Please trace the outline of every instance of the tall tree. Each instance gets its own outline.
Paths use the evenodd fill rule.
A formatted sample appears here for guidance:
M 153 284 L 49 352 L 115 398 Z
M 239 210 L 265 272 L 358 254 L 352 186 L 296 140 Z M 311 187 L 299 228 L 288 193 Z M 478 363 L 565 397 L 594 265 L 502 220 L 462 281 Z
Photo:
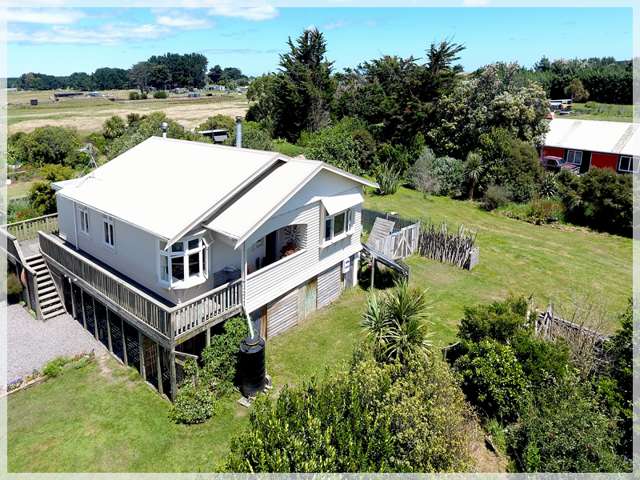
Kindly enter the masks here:
M 139 62 L 133 65 L 129 71 L 129 77 L 131 84 L 135 86 L 140 89 L 141 93 L 144 93 L 148 90 L 151 71 L 151 65 L 147 62 Z
M 210 81 L 215 84 L 219 82 L 220 81 L 222 77 L 223 71 L 220 65 L 216 65 L 212 67 L 211 67 L 207 75 Z
M 275 136 L 282 137 L 295 141 L 303 130 L 316 131 L 329 123 L 329 113 L 335 90 L 335 83 L 331 76 L 333 62 L 328 61 L 325 56 L 326 50 L 326 42 L 322 33 L 315 29 L 307 29 L 294 42 L 290 37 L 288 41 L 289 52 L 280 56 L 280 70 L 274 91 L 275 95 Z

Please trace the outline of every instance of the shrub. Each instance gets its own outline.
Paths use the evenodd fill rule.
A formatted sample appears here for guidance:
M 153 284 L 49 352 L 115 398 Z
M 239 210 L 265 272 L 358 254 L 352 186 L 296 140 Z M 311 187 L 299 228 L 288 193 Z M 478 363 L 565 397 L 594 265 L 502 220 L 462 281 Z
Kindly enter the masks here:
M 55 377 L 59 376 L 62 372 L 65 365 L 69 363 L 69 359 L 62 357 L 58 357 L 46 364 L 43 370 L 43 374 L 49 377 Z
M 529 402 L 521 413 L 519 422 L 509 429 L 509 439 L 510 451 L 519 470 L 525 472 L 615 472 L 630 468 L 622 459 L 615 454 L 615 449 L 619 436 L 613 420 L 599 408 L 598 404 L 588 385 L 572 374 L 555 385 L 546 387 L 538 391 L 534 401 Z
M 510 346 L 501 344 L 493 340 L 484 340 L 479 343 L 470 344 L 468 352 L 456 360 L 454 367 L 460 374 L 462 379 L 462 388 L 470 402 L 479 408 L 486 416 L 496 418 L 502 421 L 511 421 L 517 418 L 520 411 L 526 403 L 530 394 L 527 380 L 513 350 Z
M 294 157 L 307 154 L 305 148 L 289 142 L 283 139 L 276 139 L 272 141 L 273 150 L 290 157 Z
M 321 381 L 315 379 L 301 387 L 283 389 L 275 399 L 264 396 L 257 399 L 251 412 L 249 429 L 232 440 L 226 470 L 239 472 L 436 472 L 459 471 L 468 468 L 470 462 L 466 429 L 468 410 L 461 392 L 446 365 L 436 359 L 430 364 L 418 358 L 405 364 L 378 364 L 365 353 L 355 360 L 348 372 L 339 372 Z
M 177 393 L 175 401 L 170 409 L 169 416 L 171 420 L 177 423 L 193 424 L 202 423 L 213 416 L 215 412 L 215 396 L 209 385 L 203 382 L 196 385 L 190 381 L 181 386 Z
M 255 122 L 244 122 L 242 128 L 242 147 L 247 148 L 261 150 L 272 150 L 273 146 L 271 137 L 268 131 Z M 235 129 L 231 129 L 227 143 L 231 145 L 235 145 Z
M 602 231 L 630 236 L 632 232 L 633 202 L 633 186 L 632 175 L 621 175 L 607 169 L 594 168 L 585 174 L 579 177 L 569 174 L 558 175 L 560 196 L 565 206 L 568 221 Z
M 153 94 L 153 98 L 158 99 L 164 99 L 168 98 L 168 95 L 166 91 L 158 90 L 160 91 L 155 91 Z
M 105 139 L 111 140 L 115 138 L 119 137 L 124 134 L 126 130 L 126 126 L 124 120 L 119 116 L 115 115 L 104 121 L 102 129 L 102 134 Z
M 413 187 L 425 193 L 432 193 L 445 196 L 458 197 L 462 194 L 464 179 L 464 163 L 451 157 L 436 157 L 430 149 L 424 148 L 421 154 L 410 169 L 410 176 Z
M 560 200 L 551 198 L 535 198 L 529 202 L 527 216 L 526 220 L 532 223 L 541 224 L 551 223 L 561 221 L 564 217 L 564 206 Z
M 508 191 L 503 187 L 496 185 L 490 185 L 487 189 L 484 195 L 482 202 L 482 206 L 485 210 L 490 211 L 502 207 L 508 203 L 510 199 Z
M 421 192 L 427 194 L 437 194 L 440 190 L 440 184 L 437 178 L 433 175 L 432 166 L 435 159 L 435 156 L 431 149 L 425 148 L 413 165 L 409 168 L 409 180 L 412 187 Z
M 76 131 L 69 128 L 53 126 L 48 126 L 44 127 L 38 127 L 31 132 L 20 137 L 14 144 L 14 155 L 16 160 L 20 163 L 27 163 L 36 166 L 41 166 L 45 164 L 64 164 L 68 156 L 77 150 L 80 146 L 80 141 Z
M 376 180 L 379 186 L 376 193 L 380 195 L 391 195 L 396 193 L 400 186 L 401 182 L 401 173 L 393 167 L 387 165 L 383 165 L 377 169 Z
M 130 93 L 129 91 L 129 100 L 139 100 L 141 97 L 139 92 L 135 91 L 131 91 Z
M 54 213 L 57 209 L 55 192 L 51 186 L 51 182 L 65 180 L 73 177 L 74 172 L 71 168 L 60 165 L 45 165 L 40 171 L 44 181 L 36 182 L 31 186 L 29 196 L 31 207 L 40 215 L 44 215 Z
M 195 129 L 198 131 L 204 130 L 221 129 L 226 129 L 230 135 L 234 132 L 235 120 L 231 116 L 218 114 L 208 118 Z
M 490 339 L 505 343 L 514 338 L 517 333 L 525 330 L 526 316 L 528 305 L 527 300 L 521 296 L 517 298 L 510 298 L 504 301 L 498 301 L 485 305 L 479 305 L 472 307 L 465 307 L 464 316 L 460 323 L 458 336 L 462 341 L 478 342 L 486 339 Z
M 556 196 L 558 193 L 558 183 L 556 179 L 556 175 L 550 172 L 545 171 L 542 175 L 540 179 L 540 183 L 538 186 L 538 196 L 544 199 L 549 199 Z
M 15 273 L 11 273 L 7 275 L 7 297 L 8 301 L 15 302 L 19 297 L 23 290 L 23 286 L 18 278 Z
M 210 345 L 205 348 L 202 353 L 202 358 L 204 365 L 204 373 L 206 377 L 216 379 L 222 382 L 233 382 L 236 376 L 236 372 L 239 353 L 240 342 L 249 334 L 246 320 L 241 317 L 234 317 L 225 322 L 222 333 L 212 336 Z
M 527 379 L 531 386 L 537 388 L 547 383 L 556 381 L 564 377 L 571 369 L 570 363 L 571 353 L 567 344 L 563 340 L 559 340 L 552 342 L 538 338 L 530 331 L 528 332 L 521 332 L 515 335 L 511 342 L 512 347 Z
M 380 296 L 373 294 L 368 297 L 367 308 L 363 316 L 362 324 L 372 345 L 374 354 L 377 360 L 387 362 L 403 361 L 407 358 L 419 356 L 426 358 L 431 346 L 426 327 L 426 322 L 428 306 L 426 292 L 408 286 L 407 281 L 400 281 L 392 290 Z

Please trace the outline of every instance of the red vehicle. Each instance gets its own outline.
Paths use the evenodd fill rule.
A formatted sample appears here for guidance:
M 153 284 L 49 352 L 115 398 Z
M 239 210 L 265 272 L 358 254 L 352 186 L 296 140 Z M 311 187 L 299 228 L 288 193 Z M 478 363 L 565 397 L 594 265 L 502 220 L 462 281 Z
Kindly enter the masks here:
M 548 155 L 541 158 L 541 164 L 545 169 L 555 171 L 566 170 L 570 171 L 574 173 L 578 173 L 580 167 L 576 164 L 568 162 L 562 157 Z

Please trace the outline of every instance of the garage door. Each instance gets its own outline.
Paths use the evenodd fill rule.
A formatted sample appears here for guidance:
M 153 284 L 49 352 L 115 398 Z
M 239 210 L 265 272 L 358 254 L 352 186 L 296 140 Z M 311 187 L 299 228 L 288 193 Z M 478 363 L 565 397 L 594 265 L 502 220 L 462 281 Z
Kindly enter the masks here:
M 339 297 L 342 288 L 341 267 L 341 263 L 324 272 L 318 276 L 318 286 L 317 303 L 319 309 L 329 304 Z
M 270 338 L 283 332 L 296 325 L 298 316 L 298 289 L 295 289 L 279 299 L 269 304 L 267 314 L 267 337 Z

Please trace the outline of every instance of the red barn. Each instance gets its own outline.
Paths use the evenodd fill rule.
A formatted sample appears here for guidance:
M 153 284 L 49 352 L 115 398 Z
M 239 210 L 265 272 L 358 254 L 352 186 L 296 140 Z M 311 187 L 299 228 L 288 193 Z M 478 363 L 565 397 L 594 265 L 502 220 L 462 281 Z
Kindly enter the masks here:
M 607 168 L 620 173 L 637 173 L 640 169 L 640 124 L 634 123 L 569 119 L 552 119 L 541 152 L 541 162 L 546 166 L 570 168 L 583 174 L 591 168 Z

